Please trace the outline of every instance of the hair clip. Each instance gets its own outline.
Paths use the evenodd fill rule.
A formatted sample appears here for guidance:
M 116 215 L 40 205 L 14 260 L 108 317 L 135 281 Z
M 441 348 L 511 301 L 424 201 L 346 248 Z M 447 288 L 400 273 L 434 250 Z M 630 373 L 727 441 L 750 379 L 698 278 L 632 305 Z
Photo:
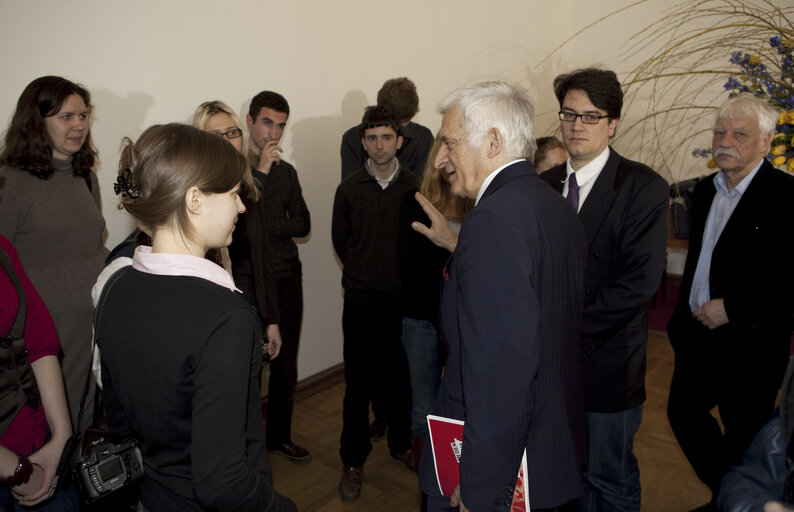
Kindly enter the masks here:
M 131 199 L 138 199 L 140 195 L 140 190 L 134 183 L 132 172 L 129 168 L 120 169 L 116 182 L 113 186 L 116 195 L 120 194 L 124 197 Z

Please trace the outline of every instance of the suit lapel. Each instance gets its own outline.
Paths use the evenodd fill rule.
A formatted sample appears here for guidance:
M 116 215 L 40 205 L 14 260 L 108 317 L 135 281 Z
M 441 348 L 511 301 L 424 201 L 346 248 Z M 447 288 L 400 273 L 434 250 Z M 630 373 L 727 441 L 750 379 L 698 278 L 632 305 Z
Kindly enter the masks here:
M 615 180 L 618 167 L 623 158 L 610 147 L 610 155 L 604 167 L 599 174 L 595 182 L 579 212 L 579 217 L 584 227 L 587 236 L 588 244 L 592 241 L 605 218 L 618 192 L 615 186 Z
M 748 210 L 758 212 L 758 203 L 765 200 L 763 191 L 768 190 L 766 183 L 774 169 L 768 161 L 764 160 L 761 167 L 745 191 L 728 220 L 718 240 L 717 245 L 725 238 L 730 239 L 734 231 L 741 230 L 744 223 L 752 220 L 755 216 L 749 216 L 744 213 Z

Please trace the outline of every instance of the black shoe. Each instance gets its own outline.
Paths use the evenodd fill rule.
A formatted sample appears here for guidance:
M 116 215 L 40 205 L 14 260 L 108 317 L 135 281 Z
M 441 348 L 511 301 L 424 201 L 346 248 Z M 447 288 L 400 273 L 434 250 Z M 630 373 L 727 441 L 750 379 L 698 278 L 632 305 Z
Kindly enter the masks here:
M 387 419 L 380 417 L 375 417 L 375 418 L 370 426 L 370 439 L 373 441 L 379 440 L 383 438 L 386 432 L 387 426 Z
M 362 485 L 363 471 L 363 467 L 343 467 L 343 473 L 338 490 L 340 496 L 343 501 L 355 501 L 360 497 Z
M 293 462 L 298 463 L 307 463 L 311 461 L 312 457 L 309 451 L 302 447 L 290 441 L 273 446 L 268 446 L 267 451 L 281 454 Z

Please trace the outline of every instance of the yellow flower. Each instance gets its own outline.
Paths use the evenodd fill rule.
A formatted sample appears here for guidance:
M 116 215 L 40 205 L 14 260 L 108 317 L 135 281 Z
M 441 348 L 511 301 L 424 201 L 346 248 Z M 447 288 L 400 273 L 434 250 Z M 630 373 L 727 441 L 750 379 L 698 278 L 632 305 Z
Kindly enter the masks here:
M 790 157 L 787 163 L 787 171 L 791 173 L 794 173 L 794 157 L 791 158 Z
M 787 149 L 786 145 L 781 144 L 781 145 L 774 146 L 771 151 L 771 154 L 776 156 L 783 155 L 785 154 Z
M 785 138 L 786 134 L 782 132 L 780 132 L 775 134 L 772 140 L 774 142 L 781 140 Z
M 794 124 L 794 109 L 789 109 L 780 113 L 779 118 L 779 124 Z
M 707 162 L 707 168 L 712 169 L 716 169 L 717 167 L 717 165 L 713 158 Z M 791 159 L 794 160 L 794 158 Z
M 761 58 L 758 56 L 757 56 L 754 55 L 749 57 L 748 62 L 751 65 L 757 65 L 761 64 Z
M 786 161 L 786 157 L 784 156 L 776 156 L 772 161 L 772 165 L 776 167 L 783 165 Z

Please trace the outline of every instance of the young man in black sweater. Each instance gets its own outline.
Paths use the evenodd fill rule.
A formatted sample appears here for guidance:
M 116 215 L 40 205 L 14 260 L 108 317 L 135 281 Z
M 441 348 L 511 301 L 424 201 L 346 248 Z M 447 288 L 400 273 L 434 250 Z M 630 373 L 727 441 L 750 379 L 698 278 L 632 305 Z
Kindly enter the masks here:
M 418 187 L 419 181 L 416 175 L 401 167 L 395 155 L 402 144 L 402 128 L 388 109 L 381 106 L 367 107 L 362 121 L 361 142 L 369 157 L 364 166 L 339 185 L 333 207 L 332 236 L 334 247 L 343 265 L 344 310 L 343 315 L 344 350 L 346 388 L 343 407 L 343 425 L 340 452 L 344 468 L 338 492 L 343 500 L 352 501 L 360 496 L 363 465 L 371 448 L 368 419 L 370 400 L 374 397 L 385 400 L 388 408 L 388 444 L 391 455 L 415 470 L 415 463 L 411 449 L 410 412 L 410 386 L 407 364 L 401 341 L 402 297 L 397 250 L 400 204 L 405 193 Z

